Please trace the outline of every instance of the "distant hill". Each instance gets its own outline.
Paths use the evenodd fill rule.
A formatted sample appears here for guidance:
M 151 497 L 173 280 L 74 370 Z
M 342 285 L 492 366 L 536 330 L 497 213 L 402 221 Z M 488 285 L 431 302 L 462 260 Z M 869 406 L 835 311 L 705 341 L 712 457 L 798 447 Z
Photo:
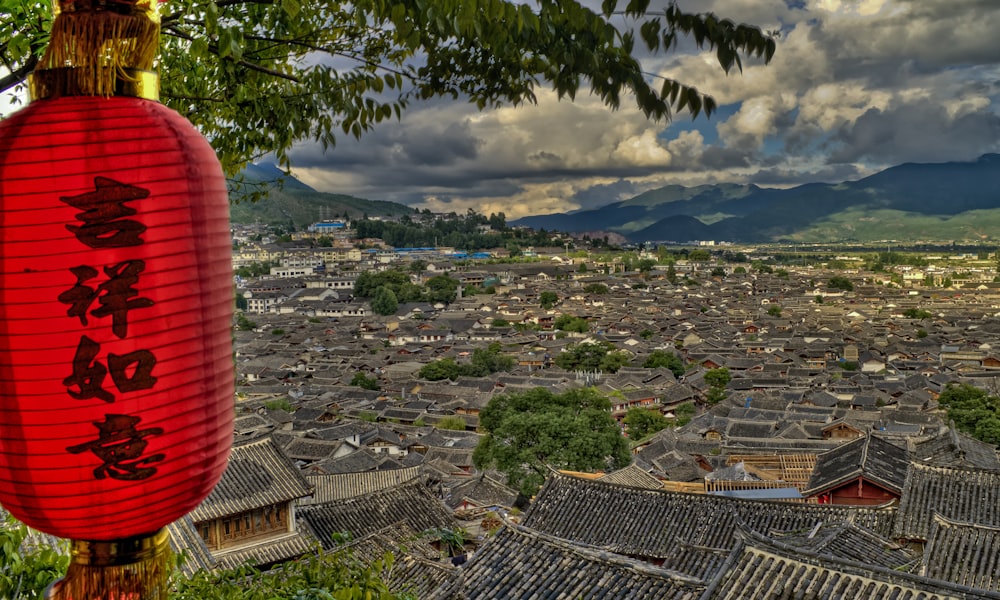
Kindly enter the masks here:
M 250 165 L 243 171 L 244 187 L 231 194 L 231 220 L 235 223 L 249 224 L 256 222 L 286 225 L 290 220 L 299 230 L 323 218 L 331 219 L 345 215 L 354 218 L 365 216 L 400 216 L 414 213 L 414 209 L 394 202 L 368 200 L 347 195 L 319 192 L 290 175 L 286 175 L 275 165 Z M 245 194 L 255 191 L 265 192 L 262 198 L 254 202 L 245 199 Z
M 754 242 L 789 240 L 811 242 L 895 240 L 1000 240 L 1000 154 L 987 154 L 974 161 L 924 164 L 909 163 L 893 167 L 861 180 L 834 184 L 812 183 L 788 189 L 761 188 L 754 185 L 719 184 L 694 187 L 668 186 L 593 210 L 526 217 L 510 224 L 572 232 L 599 229 L 625 234 L 632 242 L 711 240 Z

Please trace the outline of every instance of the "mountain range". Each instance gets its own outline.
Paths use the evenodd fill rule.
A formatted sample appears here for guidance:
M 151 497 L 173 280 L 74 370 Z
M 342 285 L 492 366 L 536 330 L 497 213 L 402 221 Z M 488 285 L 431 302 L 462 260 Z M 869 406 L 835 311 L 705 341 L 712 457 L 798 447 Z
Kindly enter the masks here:
M 722 184 L 688 187 L 673 185 L 652 190 L 636 197 L 590 210 L 525 217 L 510 224 L 570 232 L 606 231 L 620 233 L 632 242 L 714 240 L 740 242 L 792 241 L 801 242 L 821 242 L 893 240 L 924 241 L 987 241 L 1000 239 L 1000 154 L 986 154 L 974 161 L 898 165 L 860 180 L 835 184 L 812 183 L 786 189 L 765 188 L 754 185 Z
M 776 241 L 804 242 L 941 241 L 986 243 L 1000 241 L 1000 154 L 986 154 L 971 162 L 907 163 L 889 168 L 860 180 L 837 183 L 812 183 L 785 189 L 726 183 L 688 187 L 672 185 L 654 189 L 624 201 L 610 203 L 596 209 L 523 217 L 508 224 L 574 233 L 623 235 L 629 241 L 685 242 L 703 240 L 762 243 Z M 244 173 L 244 193 L 265 190 L 255 202 L 241 201 L 241 194 L 233 193 L 232 219 L 236 223 L 293 223 L 298 229 L 323 218 L 374 216 L 399 216 L 413 213 L 415 209 L 401 204 L 317 191 L 290 176 L 284 176 L 284 184 L 276 188 L 268 183 L 284 175 L 280 169 L 269 165 L 251 165 Z
M 414 209 L 399 203 L 369 200 L 347 195 L 320 192 L 291 176 L 272 164 L 252 164 L 247 166 L 241 174 L 241 181 L 231 193 L 231 219 L 234 223 L 249 224 L 257 222 L 282 225 L 293 224 L 298 230 L 318 221 L 346 216 L 350 218 L 359 218 L 365 216 L 400 216 L 413 213 Z

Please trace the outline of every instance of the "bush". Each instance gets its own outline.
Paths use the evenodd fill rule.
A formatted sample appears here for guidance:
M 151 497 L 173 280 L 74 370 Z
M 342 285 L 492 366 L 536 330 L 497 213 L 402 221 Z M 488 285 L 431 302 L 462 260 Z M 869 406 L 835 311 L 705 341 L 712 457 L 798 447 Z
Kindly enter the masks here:
M 461 416 L 448 416 L 443 418 L 438 422 L 437 427 L 440 429 L 460 431 L 466 430 L 466 422 Z

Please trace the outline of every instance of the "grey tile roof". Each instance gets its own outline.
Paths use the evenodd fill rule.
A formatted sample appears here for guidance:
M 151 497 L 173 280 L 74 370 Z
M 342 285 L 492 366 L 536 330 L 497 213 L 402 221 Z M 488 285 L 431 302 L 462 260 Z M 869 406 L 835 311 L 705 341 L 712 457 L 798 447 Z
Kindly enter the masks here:
M 976 468 L 990 470 L 1000 470 L 1000 460 L 995 446 L 975 439 L 965 435 L 952 428 L 944 428 L 934 435 L 927 438 L 912 440 L 911 445 L 913 460 L 937 466 Z
M 376 492 L 409 482 L 420 476 L 419 468 L 415 466 L 407 468 L 349 473 L 306 475 L 305 478 L 314 489 L 312 496 L 301 501 L 300 505 L 322 504 L 328 502 Z
M 922 573 L 929 577 L 940 579 L 980 589 L 1000 592 L 1000 528 L 948 520 L 935 514 L 929 539 L 922 557 Z
M 759 538 L 754 538 L 734 553 L 734 560 L 709 587 L 700 600 L 778 600 L 788 598 L 871 600 L 982 600 L 1000 598 L 1000 595 L 860 563 L 821 557 L 800 551 L 791 551 L 774 546 Z
M 184 574 L 189 576 L 200 570 L 210 570 L 215 568 L 216 562 L 197 530 L 190 516 L 187 515 L 167 526 L 172 551 L 179 556 L 179 568 Z
M 258 543 L 229 550 L 216 551 L 215 556 L 218 568 L 231 569 L 238 567 L 250 561 L 259 566 L 271 565 L 293 559 L 314 551 L 316 547 L 316 540 L 309 531 L 295 531 L 276 538 L 265 538 Z
M 342 457 L 325 460 L 314 464 L 310 467 L 315 474 L 336 474 L 362 472 L 376 469 L 379 464 L 379 458 L 374 452 L 367 448 L 362 448 Z
M 603 547 L 622 554 L 652 558 L 667 558 L 676 543 L 683 542 L 705 548 L 728 549 L 734 546 L 736 525 L 741 522 L 754 531 L 809 529 L 820 523 L 836 523 L 852 521 L 885 537 L 892 530 L 893 510 L 750 500 L 626 487 L 554 474 L 548 480 L 525 515 L 524 525 L 581 543 Z
M 326 549 L 333 548 L 333 534 L 350 533 L 355 539 L 404 520 L 410 528 L 421 532 L 434 528 L 457 528 L 456 522 L 440 501 L 433 497 L 421 481 L 418 480 L 377 492 L 318 505 L 300 507 L 298 514 L 311 529 Z
M 461 568 L 461 579 L 453 585 L 429 596 L 430 600 L 467 598 L 507 600 L 553 598 L 615 600 L 619 599 L 696 600 L 705 586 L 698 580 L 597 548 L 579 545 L 509 523 L 485 543 L 469 562 Z
M 407 597 L 426 598 L 435 591 L 449 585 L 455 581 L 459 571 L 449 563 L 440 562 L 441 553 L 428 543 L 428 538 L 413 530 L 403 521 L 372 533 L 346 545 L 353 557 L 369 565 L 384 559 L 387 552 L 392 552 L 394 559 L 391 570 L 387 572 L 386 584 L 390 590 L 398 594 L 408 594 Z
M 484 474 L 481 474 L 467 481 L 460 483 L 449 490 L 444 502 L 452 509 L 459 507 L 466 500 L 478 506 L 494 506 L 510 508 L 514 506 L 518 496 L 517 491 Z
M 803 494 L 807 496 L 829 490 L 859 477 L 863 477 L 896 494 L 901 494 L 909 462 L 907 450 L 873 435 L 868 435 L 851 441 L 817 456 L 816 466 Z
M 606 474 L 600 477 L 599 480 L 609 483 L 649 489 L 662 489 L 663 485 L 660 480 L 634 464 L 631 464 L 623 468 Z
M 242 444 L 234 444 L 227 468 L 218 484 L 204 501 L 190 513 L 195 523 L 237 514 L 258 508 L 286 502 L 307 496 L 312 492 L 309 484 L 275 443 L 269 437 Z
M 898 539 L 928 540 L 934 513 L 938 513 L 948 519 L 996 527 L 1000 527 L 1000 472 L 930 466 L 914 463 L 909 468 L 892 537 Z
M 848 522 L 829 526 L 821 525 L 809 531 L 773 532 L 770 538 L 792 550 L 802 550 L 815 555 L 848 560 L 896 570 L 907 570 L 919 563 L 919 555 L 901 545 Z
M 345 443 L 341 440 L 330 440 L 316 439 L 304 437 L 298 437 L 290 442 L 284 447 L 284 451 L 287 456 L 292 459 L 304 461 L 319 461 L 331 458 L 336 451 Z
M 414 530 L 404 521 L 400 521 L 345 544 L 343 548 L 349 548 L 353 556 L 369 564 L 381 559 L 387 550 L 393 552 L 398 558 L 404 554 L 417 558 L 428 560 L 440 558 L 441 552 L 429 544 L 430 537 Z

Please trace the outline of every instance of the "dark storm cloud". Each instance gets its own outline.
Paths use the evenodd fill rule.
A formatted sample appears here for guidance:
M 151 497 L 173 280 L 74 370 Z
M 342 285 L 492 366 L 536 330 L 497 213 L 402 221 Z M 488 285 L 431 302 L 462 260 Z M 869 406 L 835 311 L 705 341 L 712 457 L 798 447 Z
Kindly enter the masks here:
M 750 166 L 751 160 L 756 154 L 754 149 L 747 147 L 738 147 L 734 148 L 713 146 L 710 146 L 705 149 L 700 158 L 700 163 L 702 167 L 713 170 L 721 170 L 742 168 Z
M 592 186 L 587 189 L 574 194 L 570 198 L 571 202 L 579 206 L 579 210 L 587 210 L 596 208 L 637 195 L 639 191 L 633 183 L 627 180 L 622 179 L 610 184 L 601 184 Z
M 332 150 L 323 151 L 318 145 L 298 146 L 291 156 L 295 164 L 301 167 L 326 166 L 342 166 L 377 163 L 388 166 L 408 165 L 419 166 L 443 166 L 476 159 L 480 142 L 472 133 L 467 120 L 458 122 L 424 123 L 408 127 L 394 127 L 390 124 L 378 124 L 375 129 L 360 140 L 343 137 Z
M 813 170 L 793 170 L 785 168 L 772 168 L 759 170 L 750 178 L 751 182 L 763 187 L 798 185 L 810 183 L 838 183 L 860 179 L 870 174 L 859 170 L 857 166 L 849 164 L 836 164 Z
M 621 111 L 609 111 L 582 94 L 574 103 L 558 102 L 540 90 L 538 106 L 479 112 L 470 105 L 443 99 L 410 104 L 401 121 L 383 122 L 359 141 L 343 135 L 325 155 L 315 144 L 300 144 L 292 154 L 293 167 L 307 169 L 318 189 L 463 212 L 468 208 L 502 209 L 512 219 L 534 211 L 585 210 L 666 184 L 693 185 L 729 181 L 783 187 L 816 181 L 833 182 L 857 179 L 899 162 L 961 160 L 1000 150 L 1000 45 L 994 40 L 1000 28 L 1000 0 L 678 0 L 684 10 L 713 12 L 739 21 L 783 29 L 775 61 L 763 68 L 754 60 L 745 60 L 743 73 L 722 74 L 710 54 L 692 57 L 695 47 L 685 39 L 671 53 L 654 56 L 640 53 L 649 71 L 673 77 L 714 95 L 728 110 L 719 110 L 710 127 L 680 118 L 672 124 L 647 122 L 624 98 Z
M 904 162 L 937 162 L 973 159 L 984 153 L 1000 151 L 1000 116 L 991 112 L 979 111 L 951 118 L 940 105 L 922 102 L 884 111 L 871 109 L 854 122 L 841 128 L 832 141 L 834 149 L 830 156 L 831 162 L 850 162 L 866 160 L 890 164 Z

